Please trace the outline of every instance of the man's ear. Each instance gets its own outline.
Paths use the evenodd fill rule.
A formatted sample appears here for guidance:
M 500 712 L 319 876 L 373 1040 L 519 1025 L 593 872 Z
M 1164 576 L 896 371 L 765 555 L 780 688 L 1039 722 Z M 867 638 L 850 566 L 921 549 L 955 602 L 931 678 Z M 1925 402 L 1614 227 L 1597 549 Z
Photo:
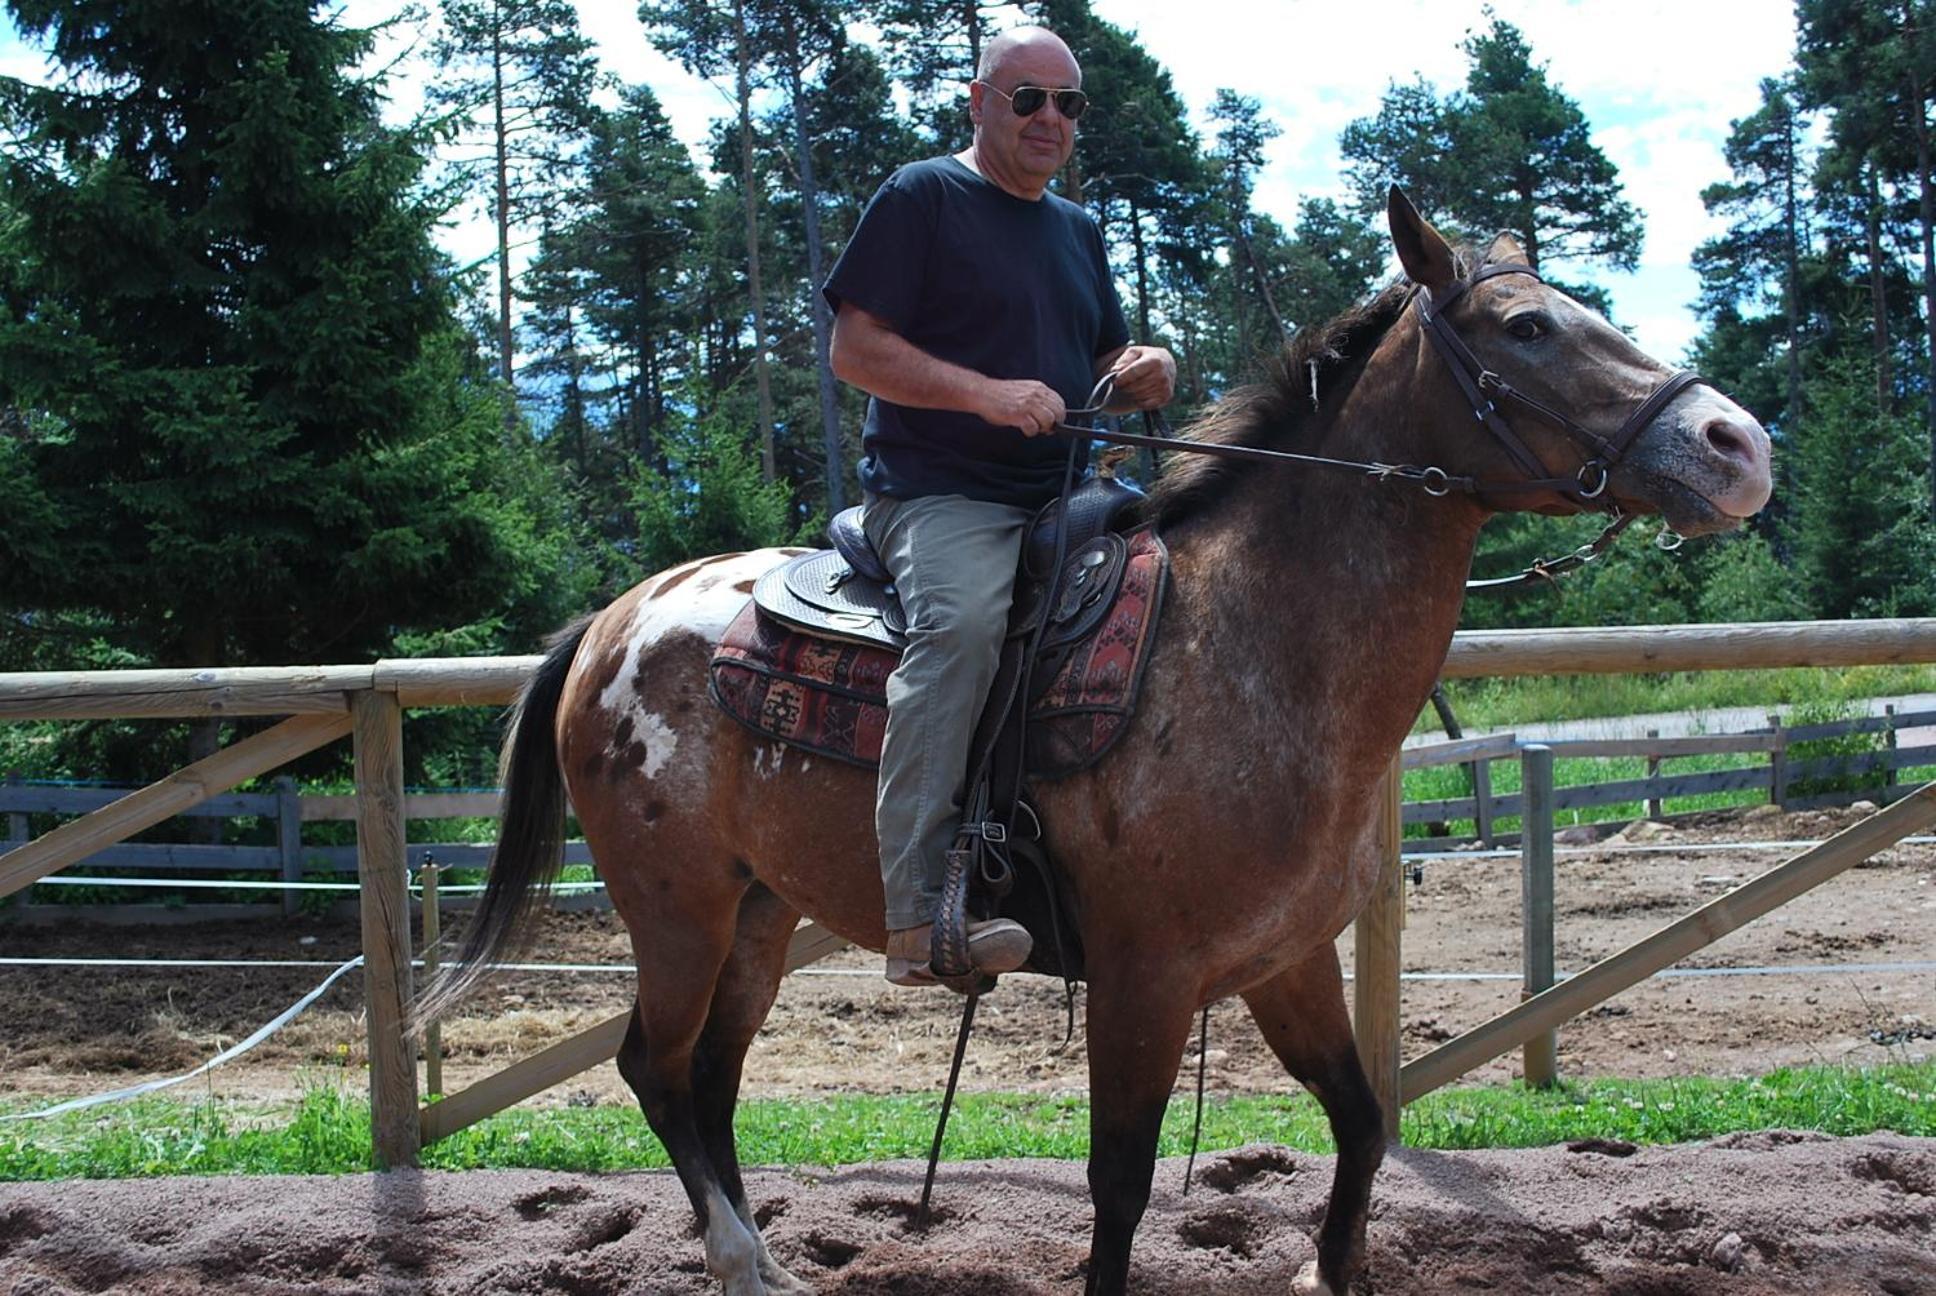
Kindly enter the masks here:
M 1435 228 L 1420 215 L 1406 194 L 1395 183 L 1388 191 L 1387 215 L 1394 246 L 1402 265 L 1410 279 L 1436 296 L 1457 279 L 1456 262 L 1448 244 Z
M 982 82 L 977 79 L 969 82 L 969 114 L 971 123 L 977 126 L 981 124 L 985 100 L 985 88 Z

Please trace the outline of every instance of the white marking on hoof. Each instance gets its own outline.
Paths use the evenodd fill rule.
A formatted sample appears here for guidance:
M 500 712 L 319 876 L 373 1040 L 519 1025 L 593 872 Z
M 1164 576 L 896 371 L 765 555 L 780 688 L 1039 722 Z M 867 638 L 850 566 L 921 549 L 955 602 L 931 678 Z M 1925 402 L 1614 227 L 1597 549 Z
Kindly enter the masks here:
M 757 1253 L 757 1268 L 770 1296 L 813 1296 L 813 1287 L 791 1273 L 771 1255 L 756 1222 L 747 1211 L 742 1211 L 738 1217 L 751 1237 Z
M 1293 1280 L 1292 1289 L 1298 1296 L 1336 1296 L 1331 1287 L 1320 1279 L 1316 1259 L 1305 1263 Z
M 753 1233 L 744 1225 L 722 1193 L 715 1189 L 708 1197 L 707 1212 L 708 1224 L 704 1238 L 707 1268 L 722 1285 L 725 1296 L 768 1296 L 768 1290 L 760 1275 L 758 1261 L 759 1246 Z

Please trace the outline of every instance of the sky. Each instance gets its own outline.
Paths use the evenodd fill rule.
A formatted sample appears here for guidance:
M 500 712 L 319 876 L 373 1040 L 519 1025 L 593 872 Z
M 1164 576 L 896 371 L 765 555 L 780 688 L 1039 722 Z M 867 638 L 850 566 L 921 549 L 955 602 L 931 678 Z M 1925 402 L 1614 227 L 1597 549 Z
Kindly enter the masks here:
M 1721 231 L 1698 200 L 1701 188 L 1729 176 L 1722 150 L 1732 122 L 1756 109 L 1760 79 L 1782 73 L 1792 59 L 1794 22 L 1789 0 L 1361 0 L 1270 0 L 1092 0 L 1098 15 L 1141 36 L 1144 48 L 1168 69 L 1200 132 L 1209 134 L 1208 109 L 1220 86 L 1256 98 L 1284 134 L 1269 144 L 1255 204 L 1289 227 L 1304 197 L 1344 197 L 1338 134 L 1351 120 L 1374 114 L 1388 85 L 1422 76 L 1444 93 L 1462 86 L 1467 64 L 1459 43 L 1495 14 L 1519 27 L 1555 85 L 1579 104 L 1645 224 L 1645 243 L 1636 272 L 1567 270 L 1610 291 L 1616 316 L 1656 358 L 1678 363 L 1700 326 L 1691 308 L 1699 287 L 1689 260 L 1697 244 Z M 693 77 L 650 47 L 628 0 L 577 0 L 582 26 L 612 74 L 653 86 L 681 138 L 698 151 L 713 119 L 731 113 L 725 90 Z M 0 74 L 44 80 L 45 62 L 0 21 Z M 445 231 L 445 244 L 462 263 L 481 259 L 492 238 L 480 211 Z M 344 21 L 360 25 L 387 17 L 400 7 L 396 0 L 345 0 Z M 406 63 L 393 93 L 395 111 L 406 114 L 420 101 L 422 73 Z

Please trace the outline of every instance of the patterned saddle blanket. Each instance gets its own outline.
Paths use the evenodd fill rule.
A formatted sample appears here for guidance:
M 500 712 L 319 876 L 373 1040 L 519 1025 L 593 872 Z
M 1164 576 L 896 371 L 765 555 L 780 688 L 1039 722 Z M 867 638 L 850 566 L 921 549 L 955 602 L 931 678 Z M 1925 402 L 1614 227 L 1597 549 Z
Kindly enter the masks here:
M 865 767 L 878 767 L 886 719 L 886 682 L 899 660 L 899 650 L 873 639 L 812 634 L 775 619 L 750 600 L 725 633 L 711 660 L 709 687 L 713 700 L 729 715 L 757 733 L 813 753 Z M 1072 638 L 1054 643 L 1064 607 L 1049 609 L 1051 656 L 1038 666 L 1029 712 L 1027 764 L 1031 778 L 1055 780 L 1098 762 L 1121 735 L 1134 711 L 1161 609 L 1169 563 L 1167 547 L 1150 527 L 1106 537 L 1121 558 L 1121 578 L 1104 606 L 1081 609 Z M 1017 616 L 1033 615 L 1027 591 L 1018 590 Z M 1078 572 L 1085 569 L 1087 549 L 1070 559 Z

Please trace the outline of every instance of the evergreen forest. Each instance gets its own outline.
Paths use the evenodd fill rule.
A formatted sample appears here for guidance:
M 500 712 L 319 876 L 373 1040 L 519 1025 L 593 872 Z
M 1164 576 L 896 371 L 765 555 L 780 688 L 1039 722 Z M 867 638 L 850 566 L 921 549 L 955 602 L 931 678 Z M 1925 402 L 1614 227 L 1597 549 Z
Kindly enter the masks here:
M 48 86 L 0 77 L 0 670 L 360 662 L 380 656 L 534 652 L 547 632 L 677 559 L 817 536 L 830 512 L 851 503 L 864 398 L 831 377 L 821 283 L 876 187 L 899 164 L 966 144 L 965 87 L 984 42 L 1020 20 L 1048 24 L 1075 48 L 1093 104 L 1059 188 L 1102 227 L 1134 336 L 1170 347 L 1180 364 L 1176 423 L 1255 375 L 1298 328 L 1327 320 L 1387 280 L 1383 193 L 1396 180 L 1443 230 L 1477 240 L 1511 230 L 1548 278 L 1605 309 L 1586 272 L 1635 266 L 1644 225 L 1585 115 L 1519 28 L 1488 14 L 1465 39 L 1462 83 L 1399 79 L 1341 137 L 1349 196 L 1263 211 L 1255 180 L 1278 127 L 1255 100 L 1224 89 L 1200 132 L 1157 53 L 1077 0 L 849 0 L 641 0 L 640 36 L 721 92 L 706 156 L 680 143 L 652 86 L 613 81 L 568 0 L 436 0 L 369 31 L 303 0 L 0 0 L 14 26 L 57 67 Z M 1638 536 L 1558 588 L 1471 601 L 1467 626 L 1936 615 L 1936 211 L 1930 123 L 1936 92 L 1936 5 L 1929 0 L 1796 0 L 1793 65 L 1767 68 L 1758 108 L 1730 126 L 1725 166 L 1699 195 L 1726 231 L 1698 249 L 1700 335 L 1684 358 L 1761 417 L 1776 441 L 1776 501 L 1746 532 L 1667 553 Z M 1487 528 L 1477 572 L 1496 575 L 1589 539 L 1594 519 L 1510 518 Z M 109 727 L 60 741 L 78 768 L 153 772 L 152 742 Z M 423 108 L 399 123 L 378 52 L 402 39 L 437 69 Z M 490 213 L 494 252 L 468 265 L 439 250 L 438 227 L 473 202 Z M 213 724 L 178 730 L 189 755 L 219 741 Z

